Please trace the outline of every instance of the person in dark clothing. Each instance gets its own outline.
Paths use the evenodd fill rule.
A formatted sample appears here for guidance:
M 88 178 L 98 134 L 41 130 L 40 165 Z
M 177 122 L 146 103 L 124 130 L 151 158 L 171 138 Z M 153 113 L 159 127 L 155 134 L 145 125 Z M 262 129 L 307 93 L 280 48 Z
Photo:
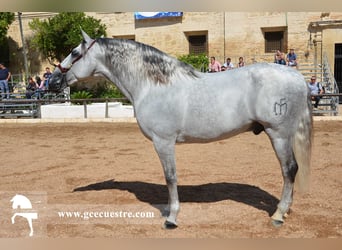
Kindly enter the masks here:
M 11 76 L 11 74 L 8 69 L 8 68 L 5 67 L 4 63 L 0 63 L 0 84 L 1 98 L 3 99 L 7 98 L 8 99 L 10 98 L 8 82 Z
M 33 94 L 35 94 L 36 90 L 38 89 L 38 85 L 32 77 L 30 77 L 28 78 L 29 82 L 26 88 L 26 97 L 27 99 L 31 99 Z

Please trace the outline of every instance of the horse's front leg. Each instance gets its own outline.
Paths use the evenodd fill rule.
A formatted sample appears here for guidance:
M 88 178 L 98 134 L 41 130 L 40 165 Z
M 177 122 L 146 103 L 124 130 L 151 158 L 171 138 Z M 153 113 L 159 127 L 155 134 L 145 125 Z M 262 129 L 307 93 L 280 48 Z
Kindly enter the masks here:
M 13 225 L 15 222 L 15 218 L 17 215 L 17 213 L 16 213 L 11 217 L 11 221 Z
M 168 207 L 169 213 L 165 222 L 165 228 L 171 229 L 177 227 L 177 223 L 176 221 L 180 206 L 179 205 L 179 201 L 177 187 L 177 179 L 175 159 L 175 142 L 172 140 L 167 140 L 158 138 L 154 138 L 153 141 L 155 149 L 157 152 L 164 170 L 164 174 L 166 181 L 167 186 L 169 193 Z

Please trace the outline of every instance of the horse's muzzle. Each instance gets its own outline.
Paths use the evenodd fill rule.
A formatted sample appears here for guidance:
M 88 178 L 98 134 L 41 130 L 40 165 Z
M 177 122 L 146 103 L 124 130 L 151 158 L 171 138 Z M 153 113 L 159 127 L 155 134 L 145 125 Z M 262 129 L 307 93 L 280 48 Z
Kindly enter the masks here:
M 49 91 L 54 92 L 59 92 L 65 88 L 66 86 L 67 88 L 66 75 L 66 74 L 61 72 L 58 70 L 57 70 L 52 73 L 52 74 L 49 81 Z

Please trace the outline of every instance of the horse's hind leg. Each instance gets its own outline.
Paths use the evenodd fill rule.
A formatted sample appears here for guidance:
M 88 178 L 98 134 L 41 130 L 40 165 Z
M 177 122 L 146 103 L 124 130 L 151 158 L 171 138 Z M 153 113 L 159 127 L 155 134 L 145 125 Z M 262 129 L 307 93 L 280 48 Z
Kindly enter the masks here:
M 33 235 L 33 229 L 32 222 L 32 218 L 27 218 L 28 223 L 30 228 L 30 232 L 29 236 L 32 237 Z
M 157 152 L 163 167 L 165 177 L 169 194 L 168 206 L 167 210 L 168 214 L 167 218 L 165 222 L 165 228 L 171 229 L 177 227 L 177 223 L 176 221 L 177 215 L 179 211 L 179 201 L 177 187 L 177 179 L 175 159 L 175 143 L 172 141 L 156 138 L 153 139 L 154 146 Z
M 275 151 L 281 166 L 283 179 L 284 180 L 282 193 L 280 201 L 277 206 L 276 212 L 272 215 L 273 223 L 276 227 L 280 225 L 284 222 L 284 216 L 288 211 L 292 203 L 293 199 L 293 190 L 295 177 L 298 169 L 298 166 L 296 161 L 294 155 L 292 148 L 291 140 L 289 137 L 287 138 L 276 137 L 276 135 L 269 131 L 267 131 L 271 139 L 273 147 Z

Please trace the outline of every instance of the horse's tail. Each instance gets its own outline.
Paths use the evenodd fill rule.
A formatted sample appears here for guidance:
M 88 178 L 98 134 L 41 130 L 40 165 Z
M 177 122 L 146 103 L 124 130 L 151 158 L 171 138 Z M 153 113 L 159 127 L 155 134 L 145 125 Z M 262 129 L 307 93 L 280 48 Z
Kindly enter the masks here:
M 312 111 L 310 93 L 308 94 L 307 102 L 303 110 L 300 115 L 297 129 L 294 136 L 293 145 L 293 150 L 295 158 L 297 162 L 298 167 L 298 171 L 295 180 L 296 187 L 302 192 L 308 191 L 309 185 L 310 168 L 311 160 L 311 150 L 313 135 L 313 131 Z

